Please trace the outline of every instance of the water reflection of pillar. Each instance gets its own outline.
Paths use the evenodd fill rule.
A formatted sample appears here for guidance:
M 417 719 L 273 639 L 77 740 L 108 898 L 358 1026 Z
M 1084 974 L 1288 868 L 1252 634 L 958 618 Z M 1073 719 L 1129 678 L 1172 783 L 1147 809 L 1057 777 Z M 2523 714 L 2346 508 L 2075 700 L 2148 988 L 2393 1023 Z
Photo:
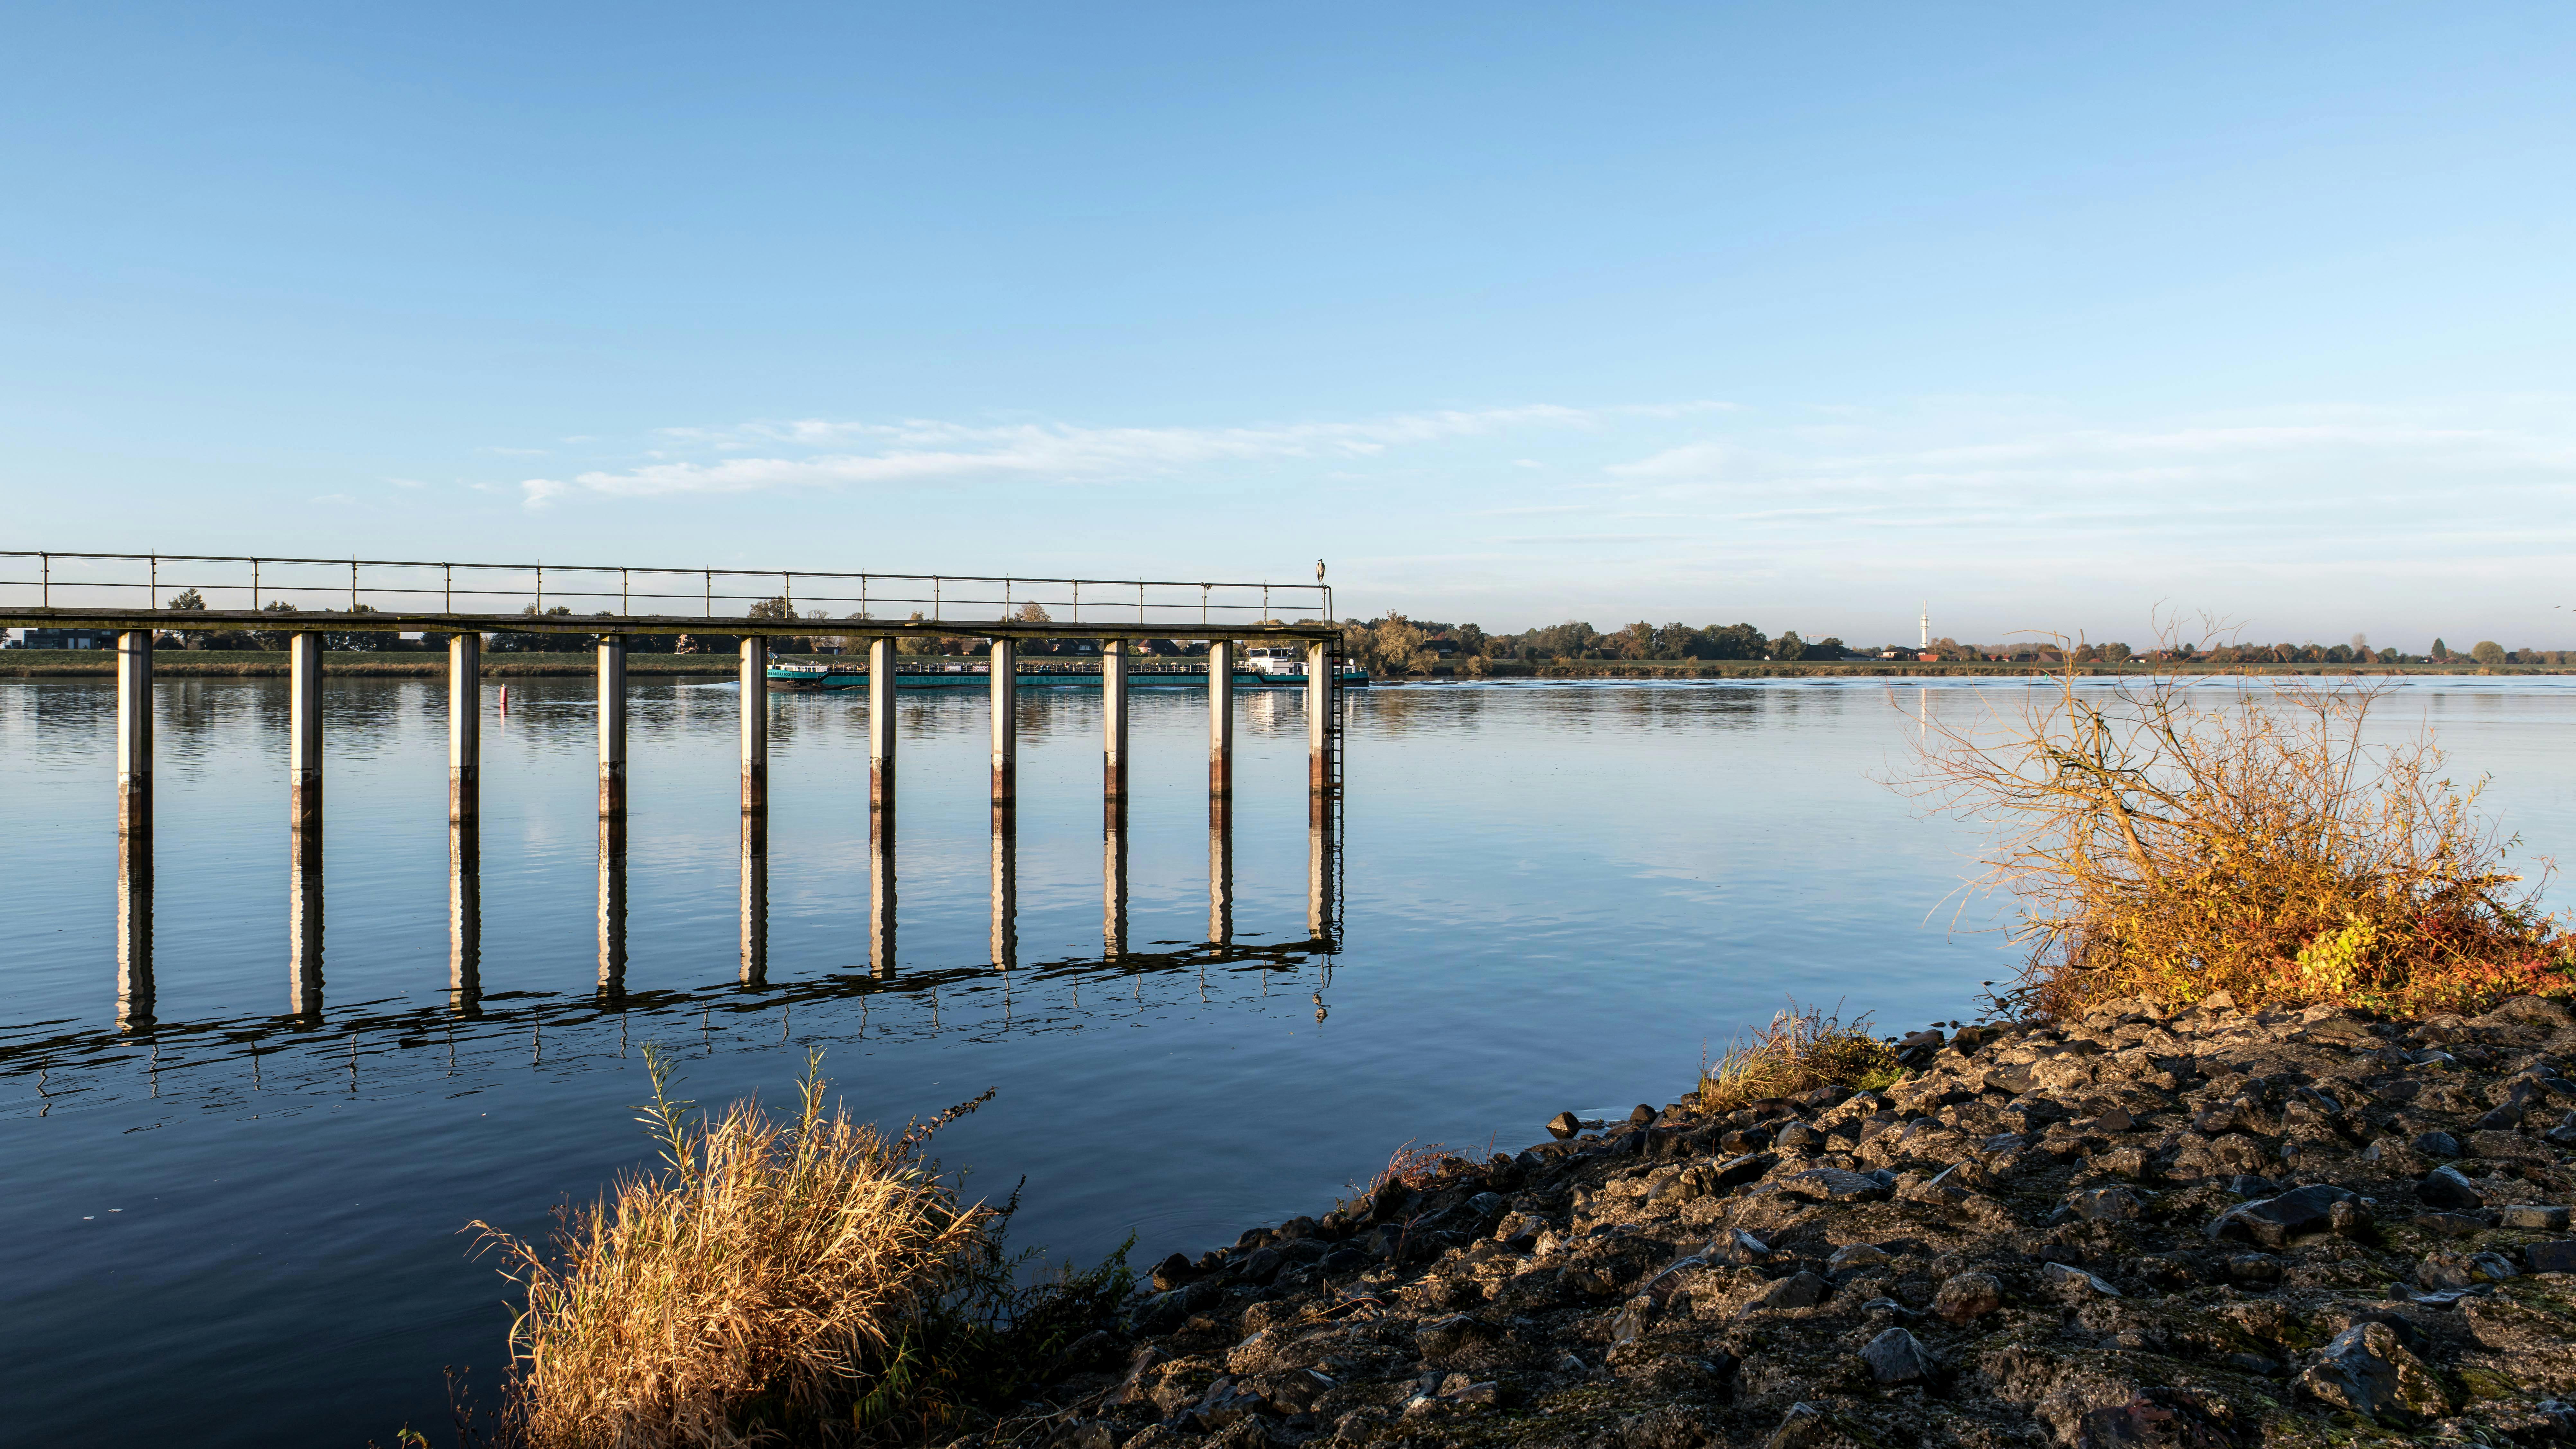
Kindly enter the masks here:
M 1310 820 L 1309 846 L 1309 935 L 1327 951 L 1335 950 L 1334 929 L 1334 899 L 1336 886 L 1331 834 L 1331 812 L 1329 806 Z
M 1104 893 L 1103 954 L 1110 959 L 1122 958 L 1128 951 L 1128 854 L 1125 800 L 1121 797 L 1110 802 L 1104 827 Z
M 1306 705 L 1310 758 L 1310 824 L 1320 828 L 1326 823 L 1332 810 L 1330 749 L 1336 686 L 1329 646 L 1319 642 L 1308 645 L 1306 665 L 1307 673 Z
M 1016 835 L 1015 812 L 1005 807 L 992 810 L 991 857 L 991 957 L 993 965 L 1006 971 L 1017 966 L 1016 905 Z
M 450 824 L 450 919 L 451 953 L 450 992 L 451 1009 L 462 1016 L 480 1015 L 480 959 L 479 825 L 470 819 Z
M 741 822 L 740 877 L 740 955 L 739 980 L 743 985 L 756 987 L 766 985 L 767 903 L 766 814 L 745 810 Z
M 766 640 L 755 636 L 743 638 L 739 645 L 740 735 L 740 805 L 745 818 L 765 814 L 767 807 L 768 720 Z
M 154 987 L 152 953 L 152 857 L 148 831 L 120 839 L 118 870 L 118 986 L 117 1019 L 120 1031 L 148 1030 L 154 1017 Z
M 295 832 L 291 838 L 290 865 L 289 940 L 291 989 L 290 1013 L 309 1020 L 318 1020 L 323 1010 L 323 867 L 319 829 Z
M 1208 850 L 1209 868 L 1209 911 L 1208 940 L 1221 949 L 1230 947 L 1233 925 L 1233 843 L 1230 799 L 1219 797 L 1210 801 Z
M 627 960 L 627 897 L 625 820 L 622 813 L 599 821 L 598 926 L 598 993 L 603 1000 L 613 1005 L 623 1000 Z
M 896 969 L 896 907 L 897 889 L 894 823 L 890 811 L 872 812 L 870 838 L 870 955 L 872 974 L 882 979 L 892 979 Z

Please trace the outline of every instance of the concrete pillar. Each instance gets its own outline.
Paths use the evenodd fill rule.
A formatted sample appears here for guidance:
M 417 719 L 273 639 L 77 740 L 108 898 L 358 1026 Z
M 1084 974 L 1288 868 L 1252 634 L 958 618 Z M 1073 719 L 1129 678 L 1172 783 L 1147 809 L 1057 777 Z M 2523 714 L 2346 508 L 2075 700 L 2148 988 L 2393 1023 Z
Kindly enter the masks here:
M 767 780 L 768 730 L 767 643 L 763 637 L 746 637 L 740 643 L 740 805 L 743 816 L 765 816 L 768 800 Z
M 763 815 L 746 809 L 741 821 L 740 879 L 740 954 L 739 979 L 742 985 L 757 987 L 766 985 L 767 907 L 766 821 Z
M 1017 964 L 1016 910 L 1016 836 L 1015 811 L 997 806 L 992 813 L 991 858 L 991 961 L 998 969 L 1013 970 Z
M 1109 640 L 1102 643 L 1101 675 L 1104 716 L 1104 798 L 1111 817 L 1123 819 L 1127 795 L 1128 721 L 1127 696 L 1127 642 L 1122 640 Z
M 118 901 L 118 985 L 117 1018 L 120 1031 L 148 1029 L 155 1015 L 152 940 L 152 635 L 147 631 L 120 632 L 117 643 Z
M 152 664 L 153 639 L 150 631 L 128 631 L 117 635 L 117 746 L 119 840 L 148 840 L 151 830 L 152 730 L 153 697 Z
M 479 678 L 480 633 L 452 634 L 449 644 L 450 825 L 471 825 L 479 821 L 479 765 L 480 743 Z
M 290 1013 L 310 1023 L 319 1021 L 323 1008 L 323 876 L 319 829 L 295 832 L 290 853 L 289 909 Z
M 992 727 L 992 756 L 991 803 L 996 812 L 1015 809 L 1016 773 L 1016 646 L 1013 640 L 998 637 L 991 644 L 990 682 Z
M 880 637 L 869 641 L 869 706 L 868 741 L 870 772 L 870 807 L 872 816 L 891 816 L 896 802 L 897 647 L 894 638 Z
M 1208 685 L 1210 740 L 1209 791 L 1212 802 L 1231 798 L 1234 736 L 1233 683 L 1233 642 L 1221 640 L 1211 643 L 1208 655 Z
M 1332 675 L 1327 644 L 1318 641 L 1308 646 L 1306 664 L 1307 685 L 1306 702 L 1310 758 L 1310 822 L 1319 822 L 1330 812 L 1330 786 L 1329 737 L 1336 700 L 1335 689 L 1338 682 Z
M 480 1015 L 480 940 L 479 825 L 470 821 L 450 823 L 450 926 L 451 944 L 450 1009 L 462 1017 Z
M 623 816 L 604 816 L 599 822 L 599 852 L 597 930 L 598 934 L 598 994 L 603 1001 L 614 1004 L 623 1001 L 627 960 L 627 910 L 626 831 Z
M 1234 849 L 1230 801 L 1220 798 L 1211 800 L 1208 845 L 1209 875 L 1209 941 L 1221 950 L 1230 947 L 1233 922 L 1233 875 Z
M 606 636 L 597 645 L 597 709 L 599 733 L 599 813 L 602 819 L 624 820 L 627 804 L 626 646 L 622 636 Z
M 301 631 L 290 636 L 289 735 L 290 759 L 290 822 L 293 832 L 320 840 L 323 794 L 320 635 Z

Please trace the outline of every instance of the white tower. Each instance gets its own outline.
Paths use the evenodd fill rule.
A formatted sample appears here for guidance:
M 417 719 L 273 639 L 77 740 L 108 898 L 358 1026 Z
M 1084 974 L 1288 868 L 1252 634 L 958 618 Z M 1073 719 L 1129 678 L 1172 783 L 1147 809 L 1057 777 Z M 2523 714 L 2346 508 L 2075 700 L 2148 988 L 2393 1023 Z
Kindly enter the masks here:
M 1928 600 L 1924 606 L 1921 618 L 1921 646 L 1927 650 L 1930 642 L 1928 614 Z

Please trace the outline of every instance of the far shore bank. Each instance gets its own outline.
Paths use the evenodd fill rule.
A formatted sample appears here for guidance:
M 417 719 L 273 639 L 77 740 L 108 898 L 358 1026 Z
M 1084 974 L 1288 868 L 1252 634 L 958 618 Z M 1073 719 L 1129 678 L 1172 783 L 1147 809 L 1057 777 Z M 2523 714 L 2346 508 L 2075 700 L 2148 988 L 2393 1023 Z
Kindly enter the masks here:
M 2036 677 L 2060 674 L 2063 667 L 2023 662 L 1926 663 L 1917 661 L 1595 660 L 1553 664 L 1494 662 L 1481 677 L 1444 663 L 1426 674 L 1373 680 L 1380 685 L 1540 679 L 1699 680 L 1703 679 Z M 2544 665 L 2463 665 L 2312 664 L 2238 665 L 2079 665 L 2074 672 L 2086 678 L 2146 677 L 2151 674 L 2237 674 L 2326 677 L 2451 677 L 2567 675 L 2576 669 Z M 286 677 L 290 671 L 286 651 L 196 651 L 162 647 L 154 653 L 153 670 L 161 677 Z M 329 652 L 321 656 L 327 676 L 443 679 L 448 666 L 444 651 Z M 12 650 L 0 651 L 0 678 L 113 676 L 116 661 L 113 650 Z M 481 672 L 486 678 L 591 676 L 597 668 L 590 651 L 561 653 L 482 655 Z M 628 653 L 629 676 L 731 678 L 737 666 L 732 654 L 677 655 Z

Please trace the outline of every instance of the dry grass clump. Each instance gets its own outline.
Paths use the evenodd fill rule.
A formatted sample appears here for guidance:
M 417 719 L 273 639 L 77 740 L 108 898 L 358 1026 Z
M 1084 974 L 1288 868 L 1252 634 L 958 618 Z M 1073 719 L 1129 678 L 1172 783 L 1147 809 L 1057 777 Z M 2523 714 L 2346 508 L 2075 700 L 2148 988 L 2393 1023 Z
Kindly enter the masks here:
M 1753 1030 L 1727 1048 L 1714 1064 L 1703 1062 L 1697 1100 L 1706 1111 L 1723 1112 L 1754 1101 L 1789 1096 L 1831 1084 L 1871 1090 L 1889 1084 L 1901 1074 L 1894 1047 L 1870 1034 L 1867 1013 L 1849 1022 L 1815 1008 L 1801 1009 L 1793 1002 L 1764 1027 Z
M 1392 1153 L 1388 1162 L 1363 1190 L 1362 1197 L 1371 1196 L 1389 1183 L 1399 1183 L 1408 1188 L 1422 1190 L 1436 1185 L 1446 1173 L 1466 1165 L 1466 1158 L 1437 1142 L 1417 1147 L 1409 1140 Z
M 787 1430 L 799 1438 L 844 1436 L 890 1414 L 919 1373 L 917 1345 L 954 1293 L 994 1263 L 992 1210 L 964 1205 L 921 1156 L 932 1129 L 981 1103 L 981 1098 L 891 1140 L 825 1103 L 818 1053 L 810 1060 L 796 1116 L 781 1122 L 747 1099 L 709 1120 L 668 1095 L 666 1063 L 648 1052 L 654 1095 L 642 1118 L 660 1144 L 665 1170 L 623 1178 L 600 1203 L 565 1213 L 550 1250 L 476 1223 L 507 1255 L 528 1300 L 515 1326 L 509 1436 L 540 1447 L 736 1445 Z
M 2359 687 L 2318 687 L 2295 677 L 2248 681 L 2163 679 L 2080 692 L 2070 670 L 2053 697 L 1969 727 L 1927 721 L 1918 740 L 1919 770 L 1906 784 L 1945 808 L 1996 827 L 1983 884 L 2018 896 L 2029 959 L 2007 1006 L 2065 1016 L 2096 1000 L 2130 996 L 2187 1004 L 2223 989 L 2248 1008 L 2334 1003 L 2393 1014 L 2478 1010 L 2508 994 L 2559 994 L 2576 987 L 2573 944 L 2504 862 L 2510 845 L 2472 815 L 2478 790 L 2455 785 L 2428 730 L 2385 746 L 2366 743 L 2363 729 L 2377 692 Z

